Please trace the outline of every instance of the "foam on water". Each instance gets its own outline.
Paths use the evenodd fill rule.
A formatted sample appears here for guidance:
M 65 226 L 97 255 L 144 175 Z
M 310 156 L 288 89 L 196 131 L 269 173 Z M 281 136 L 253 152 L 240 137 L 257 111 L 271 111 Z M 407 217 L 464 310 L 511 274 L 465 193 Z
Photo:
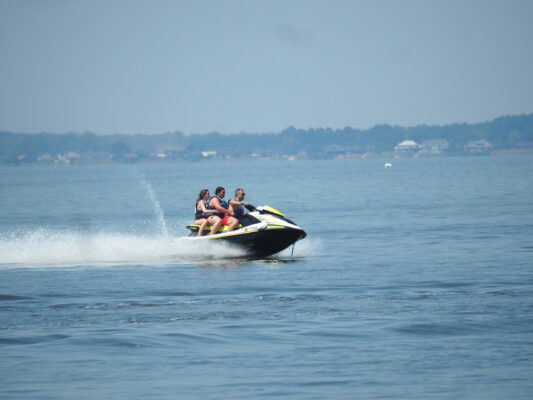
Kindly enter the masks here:
M 38 229 L 25 232 L 0 235 L 0 267 L 70 266 L 115 265 L 130 264 L 153 265 L 164 265 L 178 262 L 205 259 L 216 259 L 233 258 L 245 255 L 242 251 L 222 243 L 198 243 L 187 241 L 175 241 L 172 237 L 164 235 L 154 236 L 148 236 L 120 233 L 97 233 L 58 231 L 46 229 Z

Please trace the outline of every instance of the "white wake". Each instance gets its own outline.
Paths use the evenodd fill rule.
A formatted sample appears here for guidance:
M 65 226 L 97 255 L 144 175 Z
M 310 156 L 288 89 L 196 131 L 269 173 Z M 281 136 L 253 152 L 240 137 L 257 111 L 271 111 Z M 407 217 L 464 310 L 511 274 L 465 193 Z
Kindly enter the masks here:
M 243 256 L 243 251 L 220 243 L 198 243 L 186 241 L 177 242 L 171 237 L 166 235 L 154 236 L 147 236 L 119 233 L 94 233 L 59 231 L 54 231 L 46 229 L 38 229 L 27 232 L 14 234 L 0 234 L 0 267 L 80 266 L 105 265 L 164 265 L 186 261 L 233 258 Z

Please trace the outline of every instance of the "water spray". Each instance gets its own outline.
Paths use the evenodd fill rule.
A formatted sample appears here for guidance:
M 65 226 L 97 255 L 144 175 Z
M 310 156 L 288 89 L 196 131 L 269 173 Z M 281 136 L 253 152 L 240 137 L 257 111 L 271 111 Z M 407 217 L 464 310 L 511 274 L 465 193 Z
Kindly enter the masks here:
M 147 194 L 152 204 L 157 221 L 163 235 L 168 237 L 168 230 L 165 219 L 164 214 L 159 202 L 156 197 L 152 187 L 150 183 L 141 175 L 141 183 Z

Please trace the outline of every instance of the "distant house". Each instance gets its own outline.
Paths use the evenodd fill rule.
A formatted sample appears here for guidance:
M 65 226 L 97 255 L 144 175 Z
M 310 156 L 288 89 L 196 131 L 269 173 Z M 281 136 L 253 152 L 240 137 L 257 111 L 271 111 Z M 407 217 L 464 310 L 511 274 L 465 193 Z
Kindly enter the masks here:
M 203 157 L 208 158 L 212 158 L 216 157 L 217 153 L 217 151 L 202 151 L 201 153 Z
M 76 152 L 70 151 L 63 156 L 67 159 L 71 160 L 75 160 L 80 159 L 81 155 Z
M 427 140 L 423 141 L 421 145 L 421 149 L 426 153 L 435 155 L 442 154 L 447 151 L 448 151 L 449 147 L 449 142 L 445 139 L 430 139 L 432 140 Z
M 410 150 L 418 149 L 420 146 L 419 144 L 412 140 L 404 140 L 395 146 L 395 151 Z
M 415 153 L 420 149 L 420 145 L 414 141 L 412 140 L 405 140 L 395 145 L 394 150 L 395 155 L 399 156 L 404 155 L 411 155 Z
M 492 143 L 484 139 L 480 140 L 474 141 L 469 141 L 465 147 L 465 149 L 468 153 L 472 155 L 485 153 L 492 149 L 493 147 Z
M 39 162 L 43 162 L 47 163 L 49 162 L 53 162 L 53 157 L 48 153 L 44 153 L 40 155 L 37 160 Z

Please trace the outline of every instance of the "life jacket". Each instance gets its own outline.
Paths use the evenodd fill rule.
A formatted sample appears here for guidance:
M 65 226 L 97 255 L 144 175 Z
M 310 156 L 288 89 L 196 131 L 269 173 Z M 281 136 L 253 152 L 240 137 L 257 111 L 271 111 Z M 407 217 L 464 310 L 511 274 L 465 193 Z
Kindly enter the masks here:
M 211 201 L 213 198 L 217 198 L 219 201 L 220 206 L 228 210 L 229 210 L 229 206 L 228 202 L 223 199 L 217 195 L 215 195 L 210 198 L 208 202 L 207 208 L 212 210 L 216 210 L 217 209 L 213 206 L 211 206 Z M 225 215 L 226 214 L 217 212 L 217 213 L 213 214 L 222 218 L 225 216 Z
M 207 216 L 209 215 L 205 213 L 198 207 L 198 203 L 201 201 L 204 201 L 204 205 L 208 208 L 208 202 L 204 200 L 199 200 L 195 205 L 195 219 L 200 219 L 209 217 Z
M 241 218 L 245 216 L 245 209 L 243 205 L 241 204 L 239 204 L 235 209 L 234 207 L 235 216 L 237 219 Z

